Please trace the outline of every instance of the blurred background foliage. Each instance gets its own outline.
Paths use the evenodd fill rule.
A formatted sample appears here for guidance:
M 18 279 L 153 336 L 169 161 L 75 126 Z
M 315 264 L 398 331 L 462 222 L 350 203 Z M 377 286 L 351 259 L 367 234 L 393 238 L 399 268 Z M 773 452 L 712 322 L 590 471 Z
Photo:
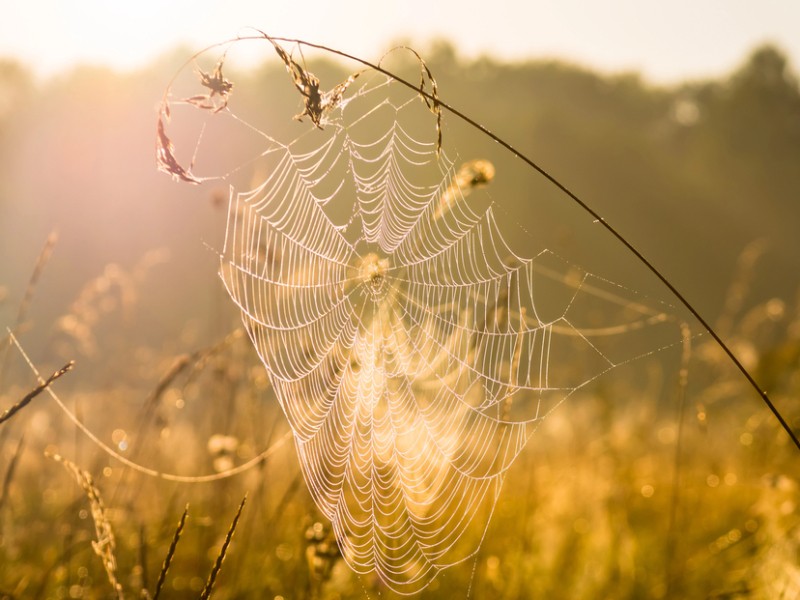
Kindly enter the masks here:
M 0 61 L 0 322 L 13 328 L 22 304 L 26 316 L 16 329 L 35 362 L 50 370 L 76 358 L 79 368 L 59 382 L 59 392 L 98 437 L 140 463 L 187 474 L 213 472 L 252 458 L 287 431 L 261 367 L 243 336 L 230 335 L 238 319 L 216 276 L 218 249 L 224 229 L 227 188 L 179 186 L 154 169 L 155 112 L 165 84 L 190 52 L 178 50 L 145 69 L 125 74 L 86 66 L 37 83 L 22 65 Z M 603 74 L 560 62 L 501 63 L 488 57 L 467 61 L 444 41 L 424 52 L 445 100 L 540 162 L 637 245 L 724 335 L 798 428 L 800 380 L 800 201 L 800 89 L 795 71 L 778 48 L 766 46 L 753 50 L 736 71 L 720 79 L 656 88 L 636 74 Z M 672 372 L 656 359 L 637 366 L 640 377 L 619 377 L 569 402 L 548 419 L 516 466 L 477 560 L 442 574 L 425 597 L 569 598 L 792 598 L 800 596 L 800 534 L 797 454 L 718 350 L 701 338 L 696 341 L 684 412 L 679 411 Z M 118 578 L 131 597 L 153 586 L 184 504 L 190 502 L 190 518 L 170 572 L 166 597 L 198 597 L 243 492 L 251 496 L 218 585 L 218 598 L 388 597 L 377 580 L 353 578 L 331 547 L 331 538 L 307 495 L 290 442 L 271 459 L 239 478 L 201 486 L 169 483 L 130 472 L 98 451 L 43 397 L 0 430 L 0 598 L 109 597 L 111 587 L 90 542 L 93 533 L 87 499 L 61 466 L 43 457 L 43 450 L 59 451 L 96 476 L 117 535 Z M 274 60 L 251 72 L 229 74 L 238 85 L 258 86 L 267 98 L 294 95 L 283 66 Z M 14 350 L 3 350 L 0 409 L 11 405 L 36 383 Z M 28 302 L 24 297 L 42 247 L 53 229 L 59 238 Z M 325 82 L 340 82 L 346 70 L 334 62 L 311 58 L 311 68 Z M 236 146 L 233 139 L 214 139 L 211 160 Z M 270 120 L 258 104 L 240 110 Z
M 537 160 L 631 239 L 711 320 L 720 313 L 739 253 L 754 239 L 766 241 L 767 267 L 758 270 L 754 301 L 793 294 L 800 260 L 799 212 L 800 93 L 795 72 L 778 49 L 768 46 L 754 50 L 734 73 L 720 80 L 692 82 L 669 88 L 651 86 L 636 74 L 605 75 L 560 62 L 499 63 L 487 57 L 471 61 L 461 60 L 453 47 L 441 42 L 424 54 L 439 82 L 442 98 Z M 219 217 L 212 202 L 198 203 L 196 190 L 176 185 L 153 171 L 154 113 L 165 83 L 190 52 L 181 49 L 141 72 L 119 73 L 92 67 L 81 67 L 36 85 L 22 65 L 4 62 L 0 68 L 0 252 L 15 259 L 0 263 L 0 281 L 19 290 L 48 232 L 57 226 L 62 238 L 57 259 L 69 265 L 70 276 L 54 289 L 59 296 L 73 296 L 80 285 L 111 261 L 131 266 L 145 251 L 168 247 L 173 265 L 198 263 L 197 238 L 212 245 L 217 241 Z M 237 109 L 245 115 L 262 112 L 275 95 L 292 95 L 281 66 L 272 60 L 262 68 L 233 80 L 263 90 L 265 105 Z M 214 283 L 196 269 L 179 268 L 184 285 L 165 286 L 159 292 L 165 310 L 171 305 L 181 312 L 208 309 L 205 302 L 171 302 L 169 296 L 188 289 L 195 300 Z M 331 63 L 313 67 L 325 83 L 341 80 L 344 69 Z M 236 140 L 220 140 L 210 157 L 228 152 Z M 228 189 L 208 191 L 209 200 L 226 199 Z

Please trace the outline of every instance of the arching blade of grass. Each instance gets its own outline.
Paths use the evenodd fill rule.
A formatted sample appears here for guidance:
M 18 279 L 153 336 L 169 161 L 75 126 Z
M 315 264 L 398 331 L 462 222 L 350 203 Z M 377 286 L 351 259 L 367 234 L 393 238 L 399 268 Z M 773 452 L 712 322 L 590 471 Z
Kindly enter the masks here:
M 264 39 L 274 44 L 276 41 L 291 43 L 328 52 L 340 57 L 357 62 L 389 77 L 401 84 L 413 90 L 438 110 L 445 109 L 507 150 L 537 172 L 589 215 L 615 238 L 668 289 L 673 296 L 683 305 L 709 334 L 756 392 L 790 438 L 800 452 L 800 440 L 773 402 L 768 393 L 758 382 L 719 334 L 694 306 L 657 267 L 620 232 L 587 203 L 554 176 L 532 159 L 464 113 L 440 99 L 437 93 L 428 92 L 423 85 L 417 85 L 401 77 L 374 63 L 334 48 L 293 38 L 273 37 L 259 31 L 257 36 L 244 36 L 238 39 Z

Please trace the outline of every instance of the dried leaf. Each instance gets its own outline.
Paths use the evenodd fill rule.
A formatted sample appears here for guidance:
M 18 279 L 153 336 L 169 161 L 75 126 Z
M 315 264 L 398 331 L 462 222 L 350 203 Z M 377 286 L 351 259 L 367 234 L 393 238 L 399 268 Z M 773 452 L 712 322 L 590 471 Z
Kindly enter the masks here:
M 324 116 L 340 104 L 347 89 L 362 72 L 357 72 L 350 76 L 343 82 L 337 85 L 328 92 L 320 92 L 320 80 L 312 73 L 299 64 L 279 45 L 271 39 L 267 38 L 273 45 L 277 53 L 286 66 L 287 71 L 291 76 L 296 87 L 303 96 L 304 110 L 293 118 L 302 122 L 303 116 L 308 116 L 316 127 L 321 129 Z
M 323 101 L 323 108 L 328 111 L 331 110 L 340 104 L 343 99 L 344 93 L 360 74 L 362 72 L 357 72 L 348 77 L 345 81 L 339 84 L 325 94 Z
M 420 64 L 420 81 L 419 88 L 421 98 L 436 117 L 437 139 L 437 154 L 441 151 L 442 139 L 442 129 L 441 125 L 442 119 L 442 112 L 438 94 L 438 85 L 431 71 L 423 59 L 415 50 L 408 48 L 416 57 Z M 429 95 L 433 98 L 431 99 L 426 94 L 426 79 L 430 86 L 431 90 Z
M 222 76 L 222 68 L 224 60 L 224 55 L 218 62 L 210 76 L 209 74 L 199 71 L 202 85 L 211 90 L 211 96 L 219 95 L 224 98 L 228 96 L 233 87 L 233 83 Z
M 156 157 L 158 169 L 171 175 L 175 178 L 193 184 L 198 184 L 202 181 L 197 179 L 191 172 L 180 165 L 174 155 L 174 147 L 171 140 L 166 134 L 164 124 L 164 117 L 169 115 L 169 108 L 166 102 L 157 121 L 157 132 Z
M 227 107 L 229 95 L 233 88 L 233 83 L 224 77 L 222 73 L 222 67 L 225 59 L 224 55 L 218 62 L 211 74 L 206 73 L 198 68 L 197 71 L 201 84 L 211 91 L 207 94 L 196 95 L 185 99 L 185 101 L 199 108 L 213 111 L 215 113 L 219 112 Z

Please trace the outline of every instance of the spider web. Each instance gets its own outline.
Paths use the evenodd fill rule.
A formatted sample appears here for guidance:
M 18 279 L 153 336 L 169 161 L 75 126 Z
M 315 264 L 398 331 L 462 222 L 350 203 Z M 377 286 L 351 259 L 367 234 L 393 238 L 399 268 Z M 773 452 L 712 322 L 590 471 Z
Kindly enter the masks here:
M 440 571 L 475 555 L 483 540 L 508 470 L 542 419 L 559 404 L 617 366 L 659 349 L 641 339 L 644 331 L 675 325 L 664 312 L 633 301 L 616 285 L 572 265 L 544 246 L 512 244 L 498 218 L 498 205 L 489 193 L 495 169 L 488 161 L 450 159 L 447 135 L 440 148 L 438 117 L 416 92 L 382 73 L 369 71 L 325 114 L 321 128 L 305 127 L 303 135 L 283 141 L 240 119 L 226 103 L 218 114 L 255 131 L 263 146 L 252 163 L 257 183 L 244 189 L 231 187 L 224 247 L 220 255 L 220 275 L 258 353 L 293 432 L 302 471 L 316 506 L 332 523 L 343 557 L 357 574 L 376 573 L 392 590 L 409 595 L 426 587 Z

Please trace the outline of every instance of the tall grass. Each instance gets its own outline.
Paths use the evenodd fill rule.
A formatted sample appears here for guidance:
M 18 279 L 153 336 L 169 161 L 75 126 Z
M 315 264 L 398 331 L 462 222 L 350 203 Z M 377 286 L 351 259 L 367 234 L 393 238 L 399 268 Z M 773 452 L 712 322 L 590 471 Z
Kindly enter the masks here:
M 773 418 L 748 399 L 750 393 L 713 341 L 695 337 L 689 358 L 683 411 L 678 410 L 676 381 L 660 360 L 644 361 L 601 386 L 585 390 L 547 419 L 512 472 L 480 552 L 475 559 L 442 573 L 420 597 L 471 597 L 524 598 L 792 597 L 797 584 L 797 553 L 800 548 L 799 477 L 794 447 Z M 378 579 L 355 576 L 337 554 L 335 543 L 307 495 L 290 445 L 236 477 L 205 483 L 180 483 L 131 471 L 80 439 L 51 402 L 40 397 L 0 425 L 0 473 L 4 482 L 0 516 L 0 598 L 104 598 L 109 594 L 177 598 L 211 595 L 215 598 L 349 598 L 391 596 Z M 249 460 L 282 436 L 286 426 L 246 338 L 236 334 L 207 349 L 188 349 L 176 356 L 157 348 L 132 349 L 130 356 L 118 356 L 133 379 L 98 389 L 94 377 L 77 366 L 56 392 L 81 409 L 88 426 L 123 455 L 154 469 L 195 476 Z M 790 420 L 799 416 L 788 400 L 800 392 L 794 359 L 800 345 L 800 311 L 773 300 L 733 316 L 729 336 L 736 348 L 748 347 L 748 366 L 769 381 Z M 2 389 L 0 407 L 15 406 L 28 376 L 14 353 L 9 358 L 8 376 L 21 383 Z M 80 485 L 79 490 L 43 453 L 75 456 L 80 463 L 62 461 Z M 232 525 L 228 516 L 247 492 L 251 510 L 237 512 Z M 174 518 L 188 502 L 190 506 L 176 530 Z M 148 589 L 143 573 L 160 573 Z
M 125 313 L 129 328 L 140 318 L 138 289 L 159 257 L 151 254 L 130 270 L 114 264 L 87 283 L 54 326 L 44 357 L 59 364 L 79 358 L 68 378 L 71 362 L 47 379 L 36 382 L 18 352 L 6 352 L 0 364 L 0 482 L 0 598 L 160 598 L 332 598 L 394 597 L 377 577 L 355 575 L 340 556 L 335 537 L 309 497 L 288 438 L 288 429 L 263 369 L 238 325 L 233 308 L 221 312 L 215 329 L 226 332 L 212 345 L 196 344 L 189 333 L 176 340 L 132 346 L 125 328 L 105 317 Z M 582 206 L 641 260 L 678 297 L 711 335 L 695 337 L 684 331 L 684 353 L 677 367 L 656 354 L 620 368 L 614 376 L 584 387 L 545 421 L 511 471 L 492 523 L 476 557 L 442 573 L 420 597 L 529 598 L 789 598 L 799 594 L 800 472 L 791 424 L 798 421 L 800 309 L 776 298 L 747 309 L 748 273 L 755 259 L 746 253 L 719 325 L 706 322 L 638 251 L 569 190 L 500 139 L 492 136 Z M 53 243 L 48 241 L 23 296 L 14 329 L 25 346 L 22 330 Z M 430 105 L 459 115 L 488 135 L 493 135 L 431 94 Z M 64 400 L 69 419 L 44 392 Z M 767 408 L 752 402 L 754 386 Z M 91 368 L 82 368 L 80 359 L 91 357 Z M 147 573 L 159 573 L 152 587 Z

